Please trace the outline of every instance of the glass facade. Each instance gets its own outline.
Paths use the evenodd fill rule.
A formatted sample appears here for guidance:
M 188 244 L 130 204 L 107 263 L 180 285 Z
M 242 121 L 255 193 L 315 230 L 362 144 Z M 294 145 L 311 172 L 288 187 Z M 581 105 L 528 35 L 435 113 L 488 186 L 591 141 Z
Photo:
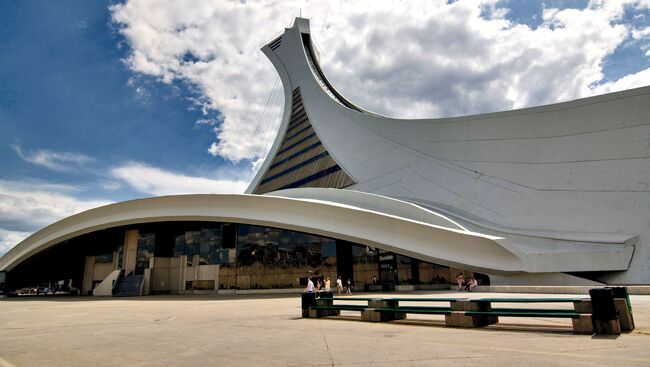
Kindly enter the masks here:
M 379 278 L 379 259 L 377 250 L 367 246 L 352 245 L 352 259 L 355 283 L 359 286 L 363 285 L 376 283 Z M 375 280 L 373 283 L 373 276 Z
M 109 264 L 113 262 L 113 252 L 109 252 L 104 254 L 96 255 L 95 260 L 95 264 Z
M 236 263 L 230 262 L 220 270 L 220 288 L 227 289 L 289 288 L 302 286 L 308 276 L 323 280 L 327 276 L 332 277 L 336 276 L 336 245 L 333 239 L 298 232 L 266 227 L 242 224 L 237 226 Z
M 175 237 L 175 240 L 173 253 L 175 257 L 186 256 L 187 266 L 194 266 L 216 264 L 221 264 L 223 260 L 222 258 L 221 243 L 222 239 L 221 226 L 220 225 L 209 228 L 202 228 L 198 230 L 187 231 Z
M 156 233 L 145 233 L 139 235 L 137 246 L 135 274 L 138 275 L 144 275 L 144 270 L 149 268 L 150 262 L 150 258 L 154 256 L 154 250 L 156 237 Z
M 297 288 L 304 287 L 309 276 L 313 277 L 315 284 L 319 279 L 323 284 L 328 276 L 334 285 L 338 275 L 351 280 L 355 287 L 368 289 L 369 284 L 380 286 L 383 281 L 399 285 L 449 283 L 449 268 L 382 251 L 379 249 L 301 232 L 254 225 L 229 223 L 188 222 L 175 224 L 172 229 L 171 244 L 157 243 L 157 234 L 163 233 L 163 229 L 147 228 L 148 233 L 140 233 L 138 243 L 137 269 L 140 273 L 149 266 L 149 258 L 156 256 L 172 256 L 185 264 L 186 269 L 219 264 L 218 276 L 214 279 L 201 279 L 200 269 L 191 272 L 193 276 L 185 278 L 185 289 L 252 289 Z M 389 253 L 392 265 L 381 270 L 380 252 L 384 257 Z M 168 274 L 173 267 L 170 262 L 156 261 L 156 268 L 164 269 Z M 164 277 L 172 282 L 172 275 Z M 169 233 L 170 229 L 165 227 L 164 232 Z
M 160 222 L 112 228 L 74 238 L 54 247 L 15 269 L 16 278 L 24 283 L 10 284 L 13 288 L 62 280 L 73 281 L 74 287 L 81 289 L 89 276 L 94 283 L 103 279 L 106 264 L 115 263 L 116 267 L 140 275 L 149 274 L 150 293 L 173 293 L 186 290 L 234 290 L 288 288 L 304 288 L 308 277 L 323 284 L 328 277 L 334 286 L 339 275 L 345 284 L 349 278 L 356 290 L 389 290 L 401 285 L 434 284 L 450 284 L 450 268 L 399 255 L 376 248 L 346 241 L 290 230 L 247 224 L 208 222 Z M 94 256 L 94 270 L 83 270 L 89 256 Z

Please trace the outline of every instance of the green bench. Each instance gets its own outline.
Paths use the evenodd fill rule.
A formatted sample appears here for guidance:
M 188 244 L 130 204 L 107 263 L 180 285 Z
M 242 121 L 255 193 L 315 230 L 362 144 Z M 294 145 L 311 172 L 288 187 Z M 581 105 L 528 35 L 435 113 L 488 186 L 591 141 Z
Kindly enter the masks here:
M 419 297 L 389 297 L 385 298 L 371 297 L 330 297 L 316 299 L 316 305 L 311 306 L 308 317 L 323 317 L 339 315 L 341 311 L 361 311 L 361 321 L 378 322 L 405 319 L 407 314 L 445 315 L 445 325 L 449 327 L 480 327 L 490 325 L 499 322 L 499 317 L 563 318 L 572 320 L 573 328 L 576 333 L 591 333 L 595 332 L 592 316 L 592 299 L 576 297 L 550 298 L 480 298 L 474 299 L 442 297 L 431 298 Z M 629 331 L 634 329 L 631 308 L 627 299 L 619 297 L 614 299 L 615 307 L 620 319 L 620 330 Z M 534 304 L 545 303 L 551 304 L 566 303 L 572 304 L 574 308 L 510 307 L 491 307 L 496 303 Z M 367 304 L 351 304 L 347 302 L 367 302 Z M 434 305 L 437 303 L 448 303 L 448 306 Z M 614 320 L 618 326 L 619 320 Z M 404 303 L 416 303 L 416 305 Z M 434 303 L 430 305 L 425 303 Z
M 450 314 L 453 309 L 449 306 L 415 306 L 411 305 L 405 306 L 399 306 L 399 302 L 425 302 L 429 303 L 448 302 L 454 302 L 463 299 L 455 298 L 407 298 L 347 297 L 323 297 L 316 300 L 316 305 L 311 307 L 310 317 L 316 317 L 339 316 L 341 311 L 361 311 L 361 320 L 370 322 L 397 320 L 406 318 L 406 314 L 426 314 L 443 315 Z M 347 301 L 353 302 L 364 301 L 368 303 L 366 305 L 348 304 Z

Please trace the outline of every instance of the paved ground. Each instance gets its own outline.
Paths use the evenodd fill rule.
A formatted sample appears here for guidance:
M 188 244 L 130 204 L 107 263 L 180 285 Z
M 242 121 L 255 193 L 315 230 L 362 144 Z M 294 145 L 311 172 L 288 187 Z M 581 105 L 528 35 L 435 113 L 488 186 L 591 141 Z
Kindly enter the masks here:
M 339 319 L 300 319 L 300 299 L 295 295 L 284 297 L 260 296 L 256 297 L 182 296 L 148 297 L 124 299 L 78 297 L 65 299 L 46 298 L 10 299 L 0 300 L 0 366 L 229 366 L 490 366 L 650 366 L 650 296 L 631 296 L 637 330 L 614 338 L 571 334 L 570 320 L 554 319 L 502 319 L 502 325 L 494 325 L 484 329 L 465 329 L 445 328 L 441 316 L 414 316 L 409 320 L 387 323 L 366 323 L 358 321 L 358 313 L 347 313 Z M 442 296 L 459 295 L 453 292 L 417 293 L 407 294 L 422 296 Z M 487 294 L 471 293 L 472 297 L 518 296 L 513 294 Z M 521 295 L 535 298 L 542 295 Z

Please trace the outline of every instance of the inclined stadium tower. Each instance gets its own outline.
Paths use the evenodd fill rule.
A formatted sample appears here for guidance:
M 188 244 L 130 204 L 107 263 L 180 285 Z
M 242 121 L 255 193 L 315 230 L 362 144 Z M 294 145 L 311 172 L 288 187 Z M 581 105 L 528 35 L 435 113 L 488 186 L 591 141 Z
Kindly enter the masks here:
M 30 258 L 77 238 L 119 228 L 115 241 L 122 253 L 115 249 L 110 272 L 136 270 L 141 261 L 139 246 L 143 231 L 137 226 L 171 222 L 233 223 L 309 234 L 335 240 L 340 274 L 344 244 L 352 244 L 455 269 L 487 274 L 492 284 L 578 285 L 583 284 L 650 284 L 650 86 L 545 106 L 495 113 L 449 118 L 405 120 L 385 117 L 356 106 L 335 90 L 321 70 L 307 19 L 297 18 L 292 26 L 262 48 L 280 76 L 284 92 L 284 110 L 278 134 L 263 164 L 245 194 L 179 195 L 129 201 L 89 210 L 54 223 L 21 242 L 0 259 L 0 269 L 7 277 L 7 284 L 28 274 Z M 202 255 L 167 249 L 158 254 L 158 243 L 148 260 L 149 287 L 154 290 L 156 264 L 172 264 L 178 255 L 191 259 L 177 282 L 199 282 Z M 239 275 L 226 272 L 223 244 L 212 278 L 214 289 L 231 289 L 219 277 Z M 245 253 L 235 243 L 236 255 L 229 254 L 230 262 Z M 224 245 L 229 230 L 221 230 Z M 88 252 L 84 274 L 88 273 Z

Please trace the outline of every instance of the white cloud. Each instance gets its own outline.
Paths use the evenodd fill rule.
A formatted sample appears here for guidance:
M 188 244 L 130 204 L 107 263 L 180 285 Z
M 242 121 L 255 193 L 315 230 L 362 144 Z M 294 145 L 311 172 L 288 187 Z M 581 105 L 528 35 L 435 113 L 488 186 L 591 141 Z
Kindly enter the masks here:
M 167 195 L 182 194 L 205 193 L 243 193 L 248 184 L 246 180 L 218 179 L 188 176 L 183 174 L 172 172 L 149 166 L 145 164 L 137 162 L 131 162 L 111 170 L 111 174 L 116 178 L 121 180 L 132 187 L 141 192 L 153 195 Z
M 85 200 L 73 197 L 69 192 L 73 190 L 67 186 L 0 180 L 0 228 L 7 230 L 27 232 L 39 229 L 65 217 L 96 207 L 111 203 L 103 200 Z
M 199 101 L 204 109 L 219 110 L 224 122 L 215 129 L 216 138 L 208 152 L 233 160 L 258 158 L 264 155 L 275 133 L 280 117 L 281 96 L 273 101 L 274 110 L 266 113 L 263 124 L 258 123 L 277 75 L 258 49 L 261 43 L 286 27 L 299 8 L 312 19 L 312 34 L 322 50 L 322 63 L 326 74 L 336 88 L 358 105 L 380 113 L 403 118 L 419 118 L 469 114 L 523 107 L 574 99 L 608 91 L 650 84 L 646 70 L 610 83 L 603 83 L 602 65 L 606 57 L 630 37 L 633 29 L 621 23 L 626 5 L 635 12 L 649 7 L 650 1 L 593 1 L 584 9 L 545 9 L 541 16 L 544 22 L 535 29 L 506 20 L 507 9 L 497 1 L 460 0 L 449 4 L 444 0 L 399 2 L 355 1 L 308 2 L 298 1 L 268 2 L 228 2 L 200 0 L 132 0 L 112 7 L 113 18 L 133 49 L 126 63 L 136 72 L 155 76 L 167 84 L 177 78 L 193 83 L 205 98 Z
M 642 71 L 634 74 L 627 75 L 615 81 L 602 84 L 597 86 L 594 90 L 597 94 L 607 93 L 617 91 L 629 89 L 637 87 L 640 85 L 646 85 L 650 79 L 650 69 L 646 69 Z
M 112 203 L 111 201 L 94 199 L 85 200 L 78 197 L 83 189 L 75 186 L 35 181 L 16 181 L 0 180 L 0 256 L 32 233 L 65 217 L 90 209 Z M 167 171 L 136 162 L 131 162 L 110 170 L 111 180 L 101 180 L 98 184 L 106 190 L 116 190 L 128 185 L 146 194 L 159 195 L 202 193 L 244 192 L 251 174 L 247 171 L 242 172 L 235 169 L 222 169 L 215 174 L 225 177 L 240 177 L 236 179 L 226 179 L 195 177 Z
M 636 29 L 632 30 L 632 37 L 635 39 L 642 39 L 646 37 L 650 37 L 650 27 L 646 27 L 641 29 Z
M 25 161 L 57 171 L 70 171 L 85 164 L 94 160 L 94 159 L 81 153 L 57 152 L 43 149 L 41 150 L 25 152 L 20 146 L 14 145 L 12 147 L 21 158 Z
M 0 228 L 0 256 L 1 256 L 14 246 L 19 243 L 30 235 L 31 235 L 31 232 L 11 231 Z
M 68 216 L 96 207 L 109 204 L 109 201 L 99 200 L 86 200 L 75 198 L 70 194 L 77 190 L 71 186 L 34 182 L 24 182 L 0 180 L 0 255 L 14 245 L 33 232 Z

